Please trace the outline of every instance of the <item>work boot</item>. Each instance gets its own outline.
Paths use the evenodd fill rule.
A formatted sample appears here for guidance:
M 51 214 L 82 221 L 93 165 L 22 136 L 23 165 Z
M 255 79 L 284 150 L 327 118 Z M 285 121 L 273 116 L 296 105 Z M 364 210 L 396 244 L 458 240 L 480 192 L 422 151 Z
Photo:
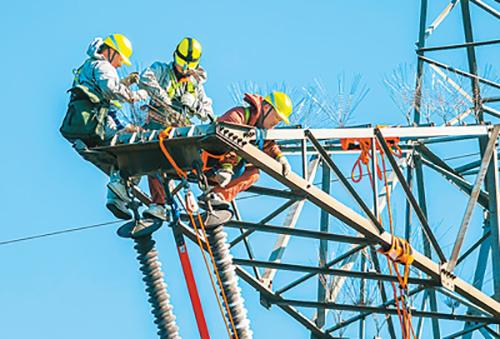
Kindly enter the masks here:
M 125 202 L 131 201 L 127 193 L 127 189 L 123 179 L 120 176 L 118 171 L 116 171 L 111 173 L 110 177 L 110 181 L 107 185 L 108 188 L 120 199 Z
M 208 205 L 207 202 L 210 202 L 211 207 L 216 210 L 228 210 L 230 207 L 230 203 L 224 199 L 222 195 L 218 193 L 210 192 L 209 194 L 199 196 L 198 199 L 198 203 L 200 207 L 206 210 L 208 209 Z
M 115 217 L 120 219 L 127 220 L 132 219 L 132 215 L 127 206 L 127 203 L 119 198 L 114 192 L 109 189 L 108 190 L 106 206 L 113 214 Z
M 170 215 L 171 214 L 167 213 L 167 210 L 163 205 L 151 203 L 149 206 L 143 213 L 143 217 L 146 218 L 152 218 L 167 221 L 169 220 Z

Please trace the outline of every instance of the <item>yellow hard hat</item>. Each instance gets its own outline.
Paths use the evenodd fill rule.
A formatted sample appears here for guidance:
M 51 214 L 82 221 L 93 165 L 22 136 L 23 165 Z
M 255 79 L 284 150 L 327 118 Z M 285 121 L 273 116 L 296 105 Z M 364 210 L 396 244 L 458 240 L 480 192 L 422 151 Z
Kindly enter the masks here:
M 195 38 L 186 37 L 178 44 L 176 49 L 174 53 L 174 61 L 181 69 L 186 70 L 190 69 L 191 70 L 198 68 L 200 58 L 202 53 L 202 47 L 200 43 Z
M 103 43 L 119 53 L 125 65 L 129 66 L 131 65 L 130 58 L 132 54 L 132 45 L 129 39 L 125 36 L 121 34 L 112 34 L 106 38 Z
M 289 118 L 291 114 L 293 109 L 293 105 L 291 100 L 289 96 L 285 93 L 276 91 L 272 91 L 268 96 L 266 96 L 264 100 L 273 106 L 279 116 L 280 116 L 281 120 L 288 124 L 290 123 Z

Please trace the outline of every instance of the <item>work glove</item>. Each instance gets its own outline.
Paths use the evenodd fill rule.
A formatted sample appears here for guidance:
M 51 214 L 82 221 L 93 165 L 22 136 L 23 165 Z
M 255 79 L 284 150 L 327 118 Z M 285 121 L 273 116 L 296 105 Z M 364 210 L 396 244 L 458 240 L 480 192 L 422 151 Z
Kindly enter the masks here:
M 142 129 L 141 127 L 136 125 L 130 124 L 126 125 L 122 131 L 126 133 L 132 133 L 141 131 Z
M 121 80 L 121 83 L 126 86 L 128 87 L 132 85 L 133 84 L 138 83 L 140 78 L 138 72 L 132 72 L 126 77 Z
M 133 102 L 146 100 L 150 97 L 149 96 L 146 90 L 142 89 L 141 89 L 137 91 L 136 90 Z
M 282 173 L 285 177 L 286 176 L 290 173 L 291 169 L 291 168 L 290 164 L 285 156 L 282 156 L 278 158 L 278 162 L 281 164 L 282 168 Z
M 217 172 L 215 176 L 216 180 L 219 184 L 221 187 L 225 187 L 231 180 L 234 173 L 232 169 L 228 167 L 224 167 L 217 171 Z
M 189 93 L 184 93 L 181 98 L 181 103 L 185 106 L 192 109 L 195 103 L 195 98 L 193 94 Z

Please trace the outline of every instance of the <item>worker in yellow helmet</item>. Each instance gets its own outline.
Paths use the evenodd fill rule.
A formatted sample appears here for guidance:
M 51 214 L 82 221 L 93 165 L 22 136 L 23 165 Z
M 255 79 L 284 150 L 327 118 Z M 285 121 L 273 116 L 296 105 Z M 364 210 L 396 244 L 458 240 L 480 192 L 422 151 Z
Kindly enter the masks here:
M 140 80 L 139 86 L 147 91 L 151 97 L 151 101 L 150 105 L 153 112 L 158 112 L 167 117 L 165 121 L 155 121 L 163 126 L 157 126 L 158 128 L 173 125 L 177 126 L 190 124 L 192 118 L 196 117 L 201 121 L 207 121 L 213 116 L 212 101 L 206 94 L 204 88 L 204 84 L 208 78 L 206 72 L 200 65 L 200 60 L 202 53 L 202 45 L 194 38 L 187 37 L 181 40 L 173 54 L 173 61 L 169 63 L 160 62 L 156 62 L 142 72 Z M 171 110 L 167 113 L 165 108 L 173 108 L 178 114 L 173 114 Z
M 77 150 L 102 145 L 112 138 L 120 129 L 135 130 L 136 126 L 122 124 L 116 113 L 121 109 L 121 103 L 134 103 L 148 98 L 147 91 L 141 90 L 134 91 L 128 87 L 139 79 L 138 74 L 133 74 L 121 80 L 116 70 L 123 65 L 130 65 L 130 58 L 132 54 L 132 45 L 128 38 L 121 34 L 112 34 L 104 39 L 96 38 L 90 45 L 87 51 L 88 58 L 74 73 L 74 79 L 67 111 L 60 130 L 64 137 L 74 144 Z M 126 206 L 127 196 L 124 185 L 116 172 L 112 172 L 110 186 L 114 188 L 108 192 L 107 206 L 117 218 L 128 219 L 132 217 Z
M 216 209 L 222 209 L 229 208 L 229 203 L 241 192 L 252 186 L 259 179 L 259 169 L 252 164 L 246 164 L 232 151 L 218 156 L 216 163 L 209 163 L 204 165 L 212 169 L 207 174 L 211 183 L 215 185 L 210 193 L 200 198 L 200 206 L 205 207 L 205 200 L 210 200 L 212 207 Z M 244 100 L 249 106 L 241 107 L 234 107 L 217 119 L 217 121 L 250 126 L 254 126 L 260 129 L 271 129 L 281 122 L 288 124 L 293 108 L 292 102 L 288 95 L 282 92 L 272 91 L 268 96 L 264 97 L 254 94 L 245 94 Z M 282 153 L 278 145 L 273 141 L 265 141 L 259 146 L 267 154 L 281 163 L 283 176 L 289 174 L 291 167 L 287 159 Z
M 163 129 L 168 126 L 181 126 L 190 125 L 195 117 L 202 122 L 213 120 L 212 100 L 206 95 L 204 87 L 207 77 L 205 70 L 199 65 L 202 53 L 202 47 L 199 41 L 190 37 L 186 37 L 179 42 L 173 54 L 173 61 L 169 63 L 155 62 L 149 67 L 143 71 L 140 78 L 139 87 L 146 90 L 151 98 L 149 105 L 149 117 L 145 128 L 150 129 Z M 148 179 L 153 202 L 143 214 L 146 217 L 154 217 L 159 218 L 165 215 L 165 194 L 163 186 L 156 177 L 150 176 Z

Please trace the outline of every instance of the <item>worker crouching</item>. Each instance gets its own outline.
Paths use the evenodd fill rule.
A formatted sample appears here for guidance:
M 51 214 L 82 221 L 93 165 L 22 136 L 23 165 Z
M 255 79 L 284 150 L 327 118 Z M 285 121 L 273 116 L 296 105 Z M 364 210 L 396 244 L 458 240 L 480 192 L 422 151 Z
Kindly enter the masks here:
M 207 195 L 200 197 L 200 206 L 204 207 L 206 201 L 210 201 L 211 206 L 215 209 L 224 209 L 228 208 L 231 201 L 241 192 L 246 190 L 254 184 L 259 178 L 259 169 L 252 164 L 247 164 L 234 152 L 232 151 L 218 157 L 220 162 L 216 165 L 216 170 L 215 174 L 209 177 L 209 182 L 215 183 L 214 188 Z M 253 94 L 245 94 L 244 100 L 249 105 L 245 107 L 234 107 L 218 118 L 217 122 L 224 122 L 252 126 L 262 129 L 272 129 L 282 121 L 286 124 L 289 124 L 289 117 L 292 112 L 292 102 L 288 95 L 281 92 L 273 91 L 265 98 L 259 95 Z M 264 141 L 262 148 L 265 153 L 281 163 L 283 175 L 287 175 L 291 169 L 289 162 L 282 153 L 278 145 L 273 141 Z

